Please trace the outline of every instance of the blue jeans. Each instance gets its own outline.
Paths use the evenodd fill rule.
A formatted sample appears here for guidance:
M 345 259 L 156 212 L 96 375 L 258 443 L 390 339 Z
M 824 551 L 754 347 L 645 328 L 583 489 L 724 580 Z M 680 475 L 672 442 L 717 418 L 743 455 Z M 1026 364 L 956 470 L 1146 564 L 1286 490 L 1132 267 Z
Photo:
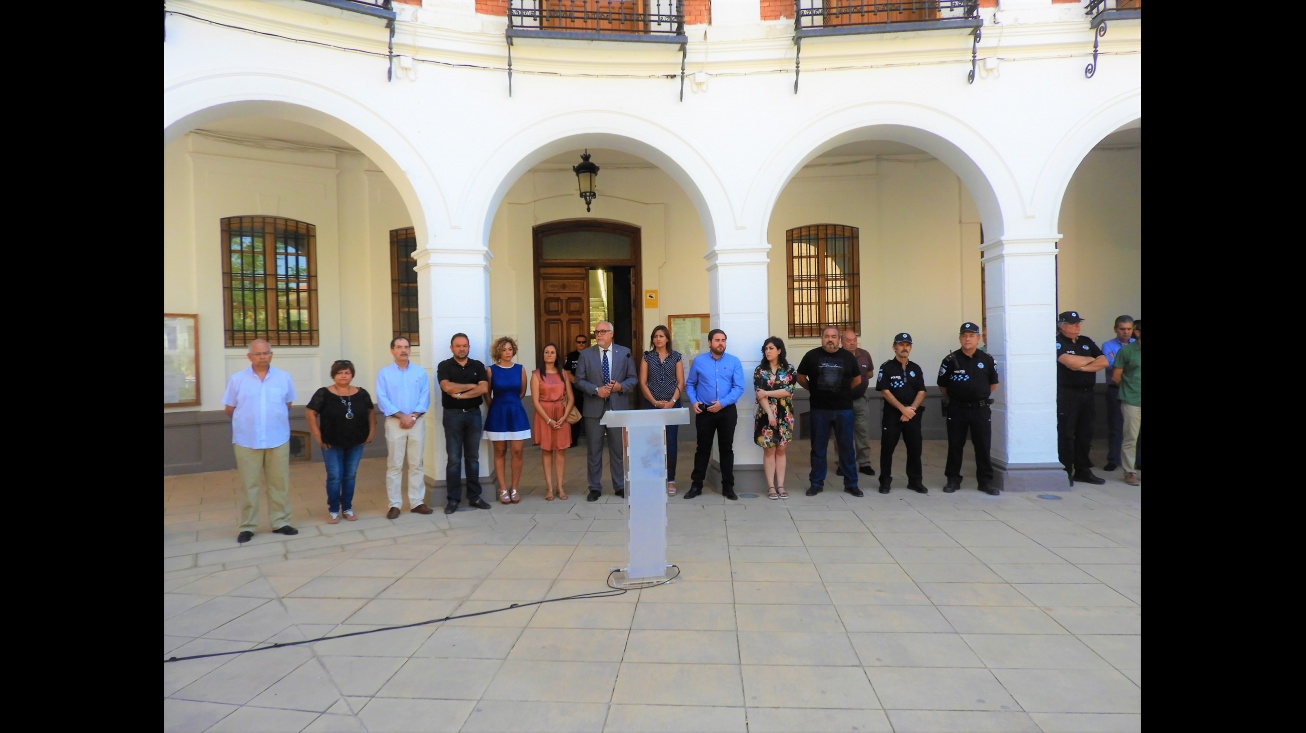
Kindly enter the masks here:
M 809 475 L 810 488 L 823 489 L 827 473 L 827 449 L 832 426 L 833 427 L 838 451 L 838 473 L 844 477 L 844 489 L 858 488 L 857 464 L 854 441 L 855 412 L 851 409 L 846 410 L 810 410 L 810 423 L 812 431 L 810 456 L 811 468 Z
M 666 467 L 667 481 L 674 481 L 677 462 L 678 448 L 677 437 L 678 439 L 678 425 L 665 425 L 667 447 L 666 445 Z M 646 403 L 642 409 L 657 409 Z
M 326 487 L 329 512 L 337 515 L 343 510 L 352 510 L 352 502 L 355 492 L 356 472 L 364 450 L 364 443 L 348 447 L 333 446 L 322 450 L 323 461 L 326 471 Z
M 474 502 L 481 497 L 482 489 L 479 483 L 479 448 L 482 435 L 482 415 L 479 407 L 465 411 L 446 409 L 443 413 L 442 423 L 445 435 L 447 462 L 446 467 L 447 503 L 459 504 L 463 497 L 463 469 L 465 468 L 468 502 Z

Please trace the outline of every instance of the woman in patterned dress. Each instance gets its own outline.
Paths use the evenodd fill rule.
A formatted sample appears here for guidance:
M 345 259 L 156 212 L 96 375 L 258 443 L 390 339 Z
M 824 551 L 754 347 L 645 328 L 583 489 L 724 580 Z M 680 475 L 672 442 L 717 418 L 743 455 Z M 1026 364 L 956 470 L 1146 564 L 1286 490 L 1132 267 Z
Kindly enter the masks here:
M 570 372 L 558 366 L 558 346 L 551 342 L 544 346 L 538 368 L 531 375 L 531 392 L 534 410 L 533 443 L 540 445 L 546 488 L 545 501 L 554 501 L 554 485 L 556 476 L 557 498 L 566 501 L 568 497 L 563 487 L 565 467 L 565 451 L 571 444 L 571 425 L 567 423 L 565 418 L 572 408 L 573 400 Z
M 773 336 L 766 339 L 762 347 L 762 361 L 754 371 L 754 383 L 758 405 L 755 415 L 754 441 L 764 449 L 764 470 L 768 486 L 768 499 L 787 499 L 788 495 L 783 484 L 786 468 L 785 446 L 793 437 L 793 424 L 792 397 L 797 377 L 795 369 L 787 362 L 785 345 L 781 338 Z
M 644 409 L 669 409 L 677 407 L 685 386 L 684 365 L 682 355 L 672 349 L 672 343 L 669 331 L 665 325 L 657 325 L 652 331 L 649 351 L 644 352 L 639 368 L 639 385 L 645 401 Z M 676 496 L 676 488 L 674 478 L 677 460 L 678 425 L 666 425 L 667 450 L 666 455 L 667 478 L 666 489 L 668 496 Z
M 518 490 L 522 471 L 524 442 L 531 438 L 531 422 L 522 404 L 527 388 L 523 367 L 512 362 L 519 349 L 514 339 L 504 336 L 496 340 L 491 353 L 495 360 L 488 370 L 490 392 L 485 396 L 489 407 L 484 425 L 484 434 L 491 442 L 494 452 L 494 462 L 500 502 L 504 504 L 521 502 Z M 505 460 L 510 444 L 512 452 L 511 465 L 512 471 L 511 486 L 509 489 L 505 468 Z

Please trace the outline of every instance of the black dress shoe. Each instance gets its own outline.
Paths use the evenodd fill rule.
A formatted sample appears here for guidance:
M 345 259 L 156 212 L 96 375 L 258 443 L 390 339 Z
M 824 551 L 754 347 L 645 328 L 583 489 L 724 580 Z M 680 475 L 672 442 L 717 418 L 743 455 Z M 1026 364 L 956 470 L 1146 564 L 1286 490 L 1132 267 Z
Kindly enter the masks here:
M 864 493 L 860 489 L 856 487 L 852 487 L 850 488 L 845 488 L 844 492 L 852 495 L 856 497 L 863 497 Z
M 876 475 L 874 469 L 869 465 L 867 466 L 860 466 L 859 472 L 865 475 L 872 476 Z
M 1106 480 L 1097 476 L 1090 471 L 1076 472 L 1071 479 L 1074 481 L 1081 481 L 1087 483 L 1098 485 L 1105 484 Z
M 823 488 L 811 487 L 804 493 L 809 497 L 817 495 L 823 491 Z
M 590 490 L 587 495 L 587 502 L 593 502 L 597 501 L 600 497 L 600 491 L 596 490 Z
M 987 485 L 979 485 L 978 490 L 989 495 L 996 496 L 1000 495 L 1000 490 L 991 486 Z
M 881 494 L 890 494 L 890 487 L 885 485 L 880 485 L 878 491 Z
M 738 500 L 738 496 L 732 488 L 723 488 L 721 493 L 727 500 L 736 501 Z
M 960 489 L 959 483 L 950 481 L 945 484 L 943 491 L 945 493 L 953 493 Z
M 625 493 L 624 489 L 615 489 L 613 494 L 617 497 L 623 497 L 624 499 Z
M 451 502 L 446 505 L 444 512 L 446 514 L 452 514 L 456 512 L 459 506 L 458 503 Z
M 1104 470 L 1109 472 L 1118 469 L 1118 464 L 1113 462 L 1109 462 L 1103 466 Z
M 299 531 L 292 526 L 288 525 L 283 526 L 278 528 L 273 529 L 273 532 L 285 535 L 297 535 Z
M 471 500 L 468 503 L 470 507 L 486 510 L 491 509 L 491 506 L 483 499 L 478 497 L 477 499 Z
M 238 543 L 242 544 L 250 541 L 254 535 L 254 532 L 250 531 L 241 531 L 238 535 L 237 539 Z
M 691 499 L 700 496 L 702 492 L 700 486 L 691 486 L 690 490 L 683 495 L 683 499 Z
M 908 488 L 918 493 L 925 494 L 929 492 L 928 488 L 924 486 L 922 482 L 909 482 Z

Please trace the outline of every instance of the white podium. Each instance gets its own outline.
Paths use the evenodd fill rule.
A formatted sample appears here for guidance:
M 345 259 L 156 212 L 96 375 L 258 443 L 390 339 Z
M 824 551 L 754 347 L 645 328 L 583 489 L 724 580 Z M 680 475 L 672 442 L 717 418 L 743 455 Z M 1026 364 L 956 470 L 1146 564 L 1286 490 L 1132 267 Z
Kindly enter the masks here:
M 667 515 L 665 426 L 690 423 L 689 408 L 608 411 L 603 415 L 601 425 L 625 428 L 628 444 L 626 462 L 626 492 L 629 509 L 629 566 L 617 572 L 614 579 L 618 587 L 639 587 L 652 581 L 668 579 L 666 557 Z

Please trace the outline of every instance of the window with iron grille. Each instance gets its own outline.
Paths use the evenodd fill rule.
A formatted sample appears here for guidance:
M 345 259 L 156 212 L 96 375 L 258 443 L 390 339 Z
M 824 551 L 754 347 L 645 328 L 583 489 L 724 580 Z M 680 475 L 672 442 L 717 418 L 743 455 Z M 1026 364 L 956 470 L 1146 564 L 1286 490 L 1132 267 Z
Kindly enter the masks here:
M 412 346 L 419 346 L 419 312 L 417 282 L 414 253 L 416 248 L 415 228 L 411 227 L 390 230 L 392 317 L 393 338 L 406 338 Z
M 262 337 L 274 346 L 318 346 L 317 311 L 317 280 L 315 254 L 315 225 L 289 219 L 259 216 L 242 216 L 222 218 L 224 322 L 226 346 L 242 346 Z
M 787 230 L 789 306 L 789 337 L 819 337 L 827 324 L 860 333 L 858 250 L 858 227 L 821 223 Z

